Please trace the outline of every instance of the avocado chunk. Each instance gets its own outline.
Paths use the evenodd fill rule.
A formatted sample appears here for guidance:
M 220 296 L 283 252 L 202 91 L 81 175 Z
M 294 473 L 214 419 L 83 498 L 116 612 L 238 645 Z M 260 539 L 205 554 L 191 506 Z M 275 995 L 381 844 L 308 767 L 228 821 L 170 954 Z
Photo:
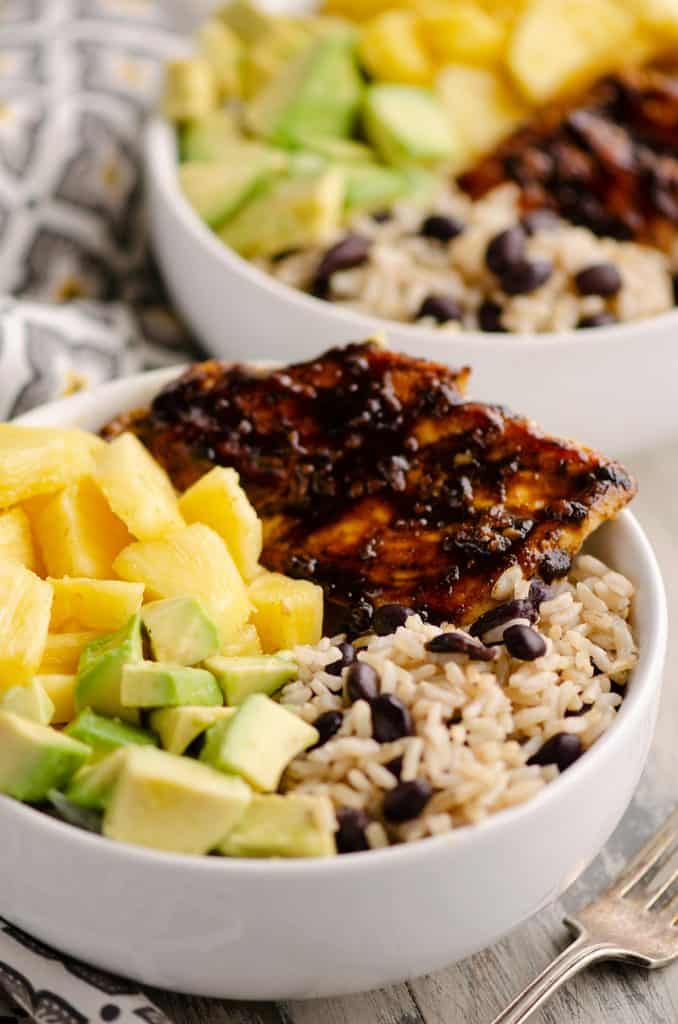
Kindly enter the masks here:
M 272 182 L 243 207 L 238 214 L 220 230 L 219 234 L 223 241 L 246 258 L 271 256 L 283 251 L 328 242 L 340 226 L 345 192 L 344 177 L 339 170 L 327 170 L 322 172 Z
M 387 208 L 397 200 L 406 196 L 410 190 L 409 180 L 399 169 L 366 163 L 346 166 L 344 168 L 346 186 L 345 197 L 345 209 L 350 213 Z
M 213 675 L 207 670 L 176 665 L 170 663 L 145 661 L 140 663 L 126 666 L 123 672 L 121 691 L 121 699 L 124 706 L 130 708 L 160 708 L 190 705 L 218 706 L 223 704 L 223 694 Z
M 218 852 L 230 857 L 253 857 L 257 858 L 276 857 L 290 858 L 297 857 L 324 857 L 336 854 L 336 848 L 333 823 L 334 817 L 332 806 L 328 798 L 302 795 L 255 795 L 242 817 L 218 847 Z
M 246 699 L 233 717 L 215 724 L 207 731 L 206 740 L 200 759 L 222 772 L 240 775 L 256 789 L 263 792 L 273 792 L 277 789 L 283 772 L 291 760 L 318 740 L 317 730 L 292 713 L 286 710 L 263 694 L 253 694 Z
M 453 158 L 458 148 L 458 143 L 454 136 L 443 104 L 433 92 L 422 87 L 384 83 L 370 86 L 366 93 L 363 112 L 364 128 L 368 139 L 386 162 L 395 165 L 420 164 L 433 164 Z
M 329 161 L 341 164 L 358 164 L 371 163 L 374 158 L 374 154 L 370 147 L 364 144 L 350 139 L 307 135 L 301 132 L 296 139 L 303 152 L 317 155 Z
M 287 166 L 284 153 L 262 147 L 255 143 L 240 143 L 233 146 L 231 154 L 217 162 L 194 161 L 181 164 L 178 169 L 179 183 L 187 199 L 201 218 L 211 227 L 218 227 L 234 215 L 266 181 Z
M 248 696 L 254 693 L 263 693 L 270 696 L 298 674 L 296 664 L 281 657 L 262 655 L 250 657 L 229 657 L 217 656 L 210 659 L 205 665 L 214 675 L 222 690 L 227 704 L 231 706 L 241 705 Z
M 251 798 L 251 790 L 241 779 L 225 776 L 196 761 L 149 748 L 128 748 L 104 816 L 103 831 L 109 838 L 156 849 L 191 854 L 205 854 L 214 849 L 244 813 Z
M 122 747 L 130 745 L 144 745 L 157 746 L 157 739 L 149 732 L 139 727 L 117 719 L 108 718 L 100 715 L 86 707 L 64 730 L 66 734 L 90 746 L 93 757 L 99 759 Z
M 44 687 L 39 681 L 33 679 L 30 684 L 23 686 L 15 686 L 6 691 L 0 703 L 1 708 L 43 725 L 48 725 L 52 722 L 55 712 L 55 707 Z
M 192 667 L 208 658 L 219 650 L 219 638 L 218 629 L 199 601 L 191 597 L 177 597 L 152 602 L 143 607 L 141 613 L 143 625 L 149 638 L 153 657 L 156 661 L 173 663 Z
M 108 804 L 116 781 L 124 764 L 125 750 L 119 749 L 93 765 L 85 765 L 75 774 L 66 790 L 64 795 L 71 803 L 81 807 L 97 810 L 104 810 Z
M 90 747 L 56 730 L 7 711 L 0 709 L 0 792 L 26 802 L 39 802 L 45 799 L 50 789 L 62 789 L 76 772 L 87 760 L 90 754 Z
M 344 30 L 321 36 L 272 78 L 250 101 L 245 114 L 247 126 L 254 135 L 281 146 L 294 146 L 299 138 L 310 135 L 315 136 L 350 137 L 355 126 L 363 94 L 363 84 L 358 67 L 354 39 Z
M 235 714 L 235 708 L 195 706 L 183 706 L 152 711 L 150 718 L 151 727 L 159 737 L 163 748 L 170 754 L 183 755 L 194 741 L 199 737 L 212 725 L 219 720 L 228 718 Z
M 137 711 L 122 704 L 120 691 L 124 666 L 142 661 L 143 653 L 140 615 L 136 614 L 124 627 L 114 633 L 95 640 L 85 648 L 79 660 L 75 693 L 76 711 L 89 707 L 103 715 L 122 718 L 136 724 L 140 718 Z
M 210 112 L 202 117 L 194 119 L 186 123 L 181 132 L 180 141 L 180 149 L 182 161 L 213 162 L 227 159 L 234 146 L 244 141 L 234 112 L 224 109 L 219 109 Z

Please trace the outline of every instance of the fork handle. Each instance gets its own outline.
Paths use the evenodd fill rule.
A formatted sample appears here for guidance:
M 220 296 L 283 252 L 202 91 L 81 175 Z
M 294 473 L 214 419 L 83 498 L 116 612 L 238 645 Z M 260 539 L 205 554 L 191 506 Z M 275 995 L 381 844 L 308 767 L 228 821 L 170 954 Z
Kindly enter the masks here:
M 494 1020 L 491 1024 L 523 1024 L 560 986 L 577 973 L 594 962 L 609 959 L 623 958 L 624 952 L 610 943 L 594 942 L 583 933 L 547 966 L 545 970 L 526 987 Z

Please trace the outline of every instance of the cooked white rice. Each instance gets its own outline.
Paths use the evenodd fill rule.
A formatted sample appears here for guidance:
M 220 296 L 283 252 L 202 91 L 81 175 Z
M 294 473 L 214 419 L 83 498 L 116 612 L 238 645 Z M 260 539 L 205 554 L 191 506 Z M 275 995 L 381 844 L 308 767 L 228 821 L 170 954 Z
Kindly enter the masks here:
M 371 848 L 438 835 L 529 799 L 558 775 L 558 767 L 526 764 L 549 738 L 561 733 L 576 733 L 586 751 L 613 722 L 622 698 L 619 692 L 637 661 L 637 649 L 629 622 L 633 583 L 592 556 L 578 556 L 568 577 L 553 584 L 551 599 L 542 604 L 538 629 L 547 641 L 547 653 L 533 662 L 515 660 L 502 648 L 497 662 L 472 661 L 465 655 L 432 655 L 423 645 L 442 630 L 414 615 L 392 635 L 367 637 L 358 657 L 378 671 L 381 692 L 395 694 L 410 709 L 414 735 L 381 745 L 373 738 L 370 705 L 361 699 L 350 706 L 343 696 L 343 679 L 323 670 L 341 655 L 332 640 L 325 638 L 315 647 L 299 647 L 293 652 L 299 666 L 298 679 L 286 686 L 280 699 L 310 723 L 326 710 L 344 711 L 342 727 L 328 742 L 293 761 L 284 778 L 283 789 L 329 797 L 335 809 L 352 808 L 365 811 L 373 821 L 366 833 Z M 434 792 L 420 816 L 401 825 L 387 823 L 381 811 L 384 794 L 399 783 L 386 764 L 402 756 L 401 780 L 426 779 Z M 513 568 L 501 578 L 492 595 L 501 600 L 526 597 L 530 584 Z

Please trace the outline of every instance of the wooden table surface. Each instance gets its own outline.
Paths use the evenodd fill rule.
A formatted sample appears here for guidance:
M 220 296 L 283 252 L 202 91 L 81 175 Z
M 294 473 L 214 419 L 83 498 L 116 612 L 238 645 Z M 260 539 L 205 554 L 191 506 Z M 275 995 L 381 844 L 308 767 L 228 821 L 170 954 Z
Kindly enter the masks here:
M 663 819 L 678 799 L 678 690 L 670 668 L 678 651 L 678 640 L 670 634 L 663 702 L 651 757 L 631 808 L 602 854 L 559 903 L 542 912 L 494 946 L 443 971 L 389 989 L 341 999 L 276 1004 L 258 1003 L 249 1004 L 193 998 L 153 991 L 149 994 L 177 1024 L 489 1024 L 517 990 L 530 980 L 568 940 L 562 921 L 565 907 L 572 910 L 597 892 Z M 652 973 L 610 965 L 592 969 L 570 982 L 533 1020 L 538 1024 L 675 1024 L 678 1020 L 678 965 Z M 641 489 L 634 509 L 648 531 L 665 574 L 671 621 L 678 616 L 678 543 L 673 537 L 678 503 L 678 449 L 665 449 L 627 462 L 638 473 Z M 13 1024 L 16 1015 L 0 1002 L 0 1024 Z

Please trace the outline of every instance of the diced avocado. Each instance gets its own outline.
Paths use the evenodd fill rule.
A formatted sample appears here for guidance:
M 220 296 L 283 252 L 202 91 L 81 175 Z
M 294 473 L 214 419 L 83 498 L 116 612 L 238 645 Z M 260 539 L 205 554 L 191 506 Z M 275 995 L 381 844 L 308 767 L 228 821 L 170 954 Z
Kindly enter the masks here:
M 279 77 L 286 67 L 312 45 L 314 35 L 309 29 L 307 19 L 290 19 L 278 17 L 270 20 L 269 31 L 246 48 L 242 66 L 242 93 L 245 98 L 251 98 L 261 91 L 272 80 Z
M 108 838 L 162 850 L 193 854 L 205 854 L 214 849 L 243 814 L 251 798 L 251 790 L 241 779 L 225 776 L 196 761 L 149 748 L 128 748 L 104 818 L 103 831 Z
M 185 124 L 181 131 L 180 142 L 181 158 L 186 161 L 204 161 L 211 162 L 227 159 L 234 146 L 242 142 L 243 138 L 235 115 L 231 110 L 217 109 L 200 118 L 193 119 Z
M 48 726 L 42 725 L 2 709 L 0 713 L 0 791 L 21 801 L 38 802 L 44 800 L 50 790 L 63 788 L 75 773 L 87 760 L 90 754 L 89 747 Z
M 242 817 L 218 847 L 218 852 L 231 857 L 321 857 L 334 855 L 336 851 L 334 831 L 327 823 L 333 820 L 332 806 L 327 798 L 301 795 L 255 795 Z
M 400 169 L 365 163 L 343 167 L 346 182 L 345 205 L 347 211 L 351 213 L 363 210 L 367 211 L 389 207 L 392 203 L 408 194 L 409 190 L 409 181 Z
M 219 651 L 219 634 L 216 626 L 199 601 L 191 597 L 178 597 L 151 602 L 142 608 L 142 622 L 150 641 L 153 658 L 158 661 L 191 666 L 203 661 Z
M 328 169 L 328 160 L 317 153 L 301 150 L 290 151 L 288 158 L 288 177 L 293 178 L 317 175 L 321 174 Z
M 318 740 L 317 730 L 292 713 L 284 709 L 263 694 L 254 694 L 247 698 L 232 718 L 216 723 L 207 732 L 205 745 L 200 760 L 223 772 L 240 775 L 256 789 L 266 793 L 277 789 L 283 772 L 291 760 Z
M 344 179 L 340 171 L 329 170 L 318 174 L 274 181 L 253 198 L 219 233 L 221 239 L 245 257 L 270 256 L 285 250 L 328 242 L 340 225 L 345 192 Z
M 135 708 L 159 708 L 189 705 L 219 706 L 223 704 L 223 694 L 213 675 L 207 670 L 176 665 L 170 663 L 145 661 L 140 663 L 126 666 L 123 672 L 121 691 L 121 699 L 124 706 Z
M 150 720 L 151 727 L 160 738 L 162 747 L 169 753 L 180 755 L 184 754 L 194 741 L 216 722 L 234 716 L 236 708 L 227 707 L 185 706 L 158 710 L 151 713 Z
M 432 204 L 441 186 L 440 177 L 432 171 L 419 166 L 413 166 L 399 168 L 407 183 L 407 199 L 409 203 L 424 206 Z
M 433 164 L 453 158 L 458 147 L 457 141 L 453 135 L 448 116 L 440 99 L 431 91 L 422 87 L 383 83 L 372 85 L 367 89 L 363 111 L 364 127 L 368 139 L 386 162 L 394 165 L 423 164 Z
M 52 722 L 55 711 L 55 706 L 42 684 L 34 678 L 31 683 L 25 686 L 15 686 L 6 691 L 0 703 L 1 708 L 46 726 Z
M 218 227 L 234 216 L 263 185 L 285 168 L 287 162 L 284 153 L 253 143 L 236 143 L 232 148 L 231 155 L 216 162 L 192 161 L 181 164 L 177 172 L 180 185 L 186 197 L 201 218 L 212 227 Z
M 198 29 L 196 38 L 201 56 L 208 62 L 215 77 L 218 92 L 221 99 L 237 97 L 241 95 L 241 72 L 244 47 L 241 41 L 233 30 L 223 21 L 216 18 L 209 18 Z
M 227 704 L 231 706 L 239 706 L 250 694 L 261 693 L 270 696 L 298 674 L 296 664 L 281 657 L 262 655 L 249 657 L 229 657 L 217 656 L 210 659 L 205 665 L 214 675 L 222 690 Z
M 336 138 L 324 136 L 310 136 L 300 133 L 297 137 L 297 144 L 306 152 L 315 154 L 327 160 L 342 164 L 356 164 L 371 163 L 374 158 L 374 154 L 370 147 L 362 143 L 344 138 Z
M 165 93 L 163 99 L 163 111 L 168 118 L 177 121 L 182 121 L 203 116 L 216 107 L 218 102 L 218 91 L 217 82 L 209 62 L 201 56 L 170 61 L 166 66 Z
M 86 707 L 65 730 L 66 734 L 90 746 L 94 757 L 102 758 L 121 747 L 132 745 L 146 745 L 157 746 L 157 739 L 149 731 L 114 718 L 108 718 L 100 715 Z
M 363 84 L 358 68 L 354 43 L 349 34 L 338 32 L 320 37 L 267 83 L 251 100 L 246 111 L 246 123 L 253 134 L 274 143 L 285 146 L 296 145 L 298 135 L 349 137 L 355 126 L 363 94 Z
M 104 810 L 109 803 L 114 785 L 118 778 L 125 759 L 125 749 L 118 749 L 94 765 L 86 765 L 79 770 L 71 780 L 64 794 L 71 803 L 81 807 L 90 808 L 94 810 Z
M 124 666 L 142 661 L 143 653 L 140 615 L 136 614 L 128 624 L 115 633 L 99 638 L 87 646 L 80 657 L 78 668 L 75 697 L 77 711 L 89 707 L 104 715 L 122 718 L 136 724 L 139 719 L 137 711 L 122 704 L 120 695 L 122 676 Z

